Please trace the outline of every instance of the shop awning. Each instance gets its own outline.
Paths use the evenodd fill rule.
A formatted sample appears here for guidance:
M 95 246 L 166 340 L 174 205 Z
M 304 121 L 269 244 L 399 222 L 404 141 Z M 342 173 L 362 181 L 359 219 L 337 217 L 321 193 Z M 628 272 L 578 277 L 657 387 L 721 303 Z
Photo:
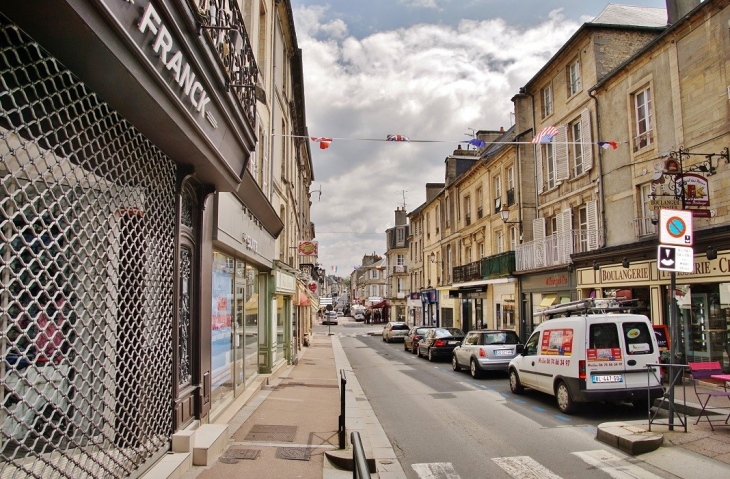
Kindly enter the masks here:
M 509 277 L 497 278 L 480 280 L 460 283 L 456 283 L 452 284 L 452 288 L 472 288 L 480 286 L 492 284 L 515 283 L 517 282 L 517 278 L 511 276 Z
M 307 294 L 300 290 L 298 293 L 297 305 L 302 306 L 308 306 L 311 304 L 311 300 Z
M 557 295 L 553 294 L 549 294 L 544 296 L 539 306 L 539 307 L 544 308 L 551 306 L 555 303 L 557 299 Z
M 387 300 L 384 300 L 382 301 L 372 305 L 371 307 L 374 308 L 383 308 L 388 306 Z

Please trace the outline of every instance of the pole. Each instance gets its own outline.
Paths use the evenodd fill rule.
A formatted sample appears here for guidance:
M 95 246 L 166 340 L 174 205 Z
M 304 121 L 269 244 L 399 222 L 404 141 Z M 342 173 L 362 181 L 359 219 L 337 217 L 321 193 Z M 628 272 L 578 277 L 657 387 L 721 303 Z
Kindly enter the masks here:
M 675 292 L 676 290 L 676 272 L 672 271 L 670 283 L 670 339 L 671 343 L 670 350 L 670 366 L 669 377 L 670 385 L 668 410 L 669 416 L 668 426 L 670 431 L 674 431 L 674 421 L 675 391 L 674 389 L 676 370 L 673 366 L 675 363 L 677 355 L 676 354 L 679 336 L 677 325 L 678 322 L 677 317 Z

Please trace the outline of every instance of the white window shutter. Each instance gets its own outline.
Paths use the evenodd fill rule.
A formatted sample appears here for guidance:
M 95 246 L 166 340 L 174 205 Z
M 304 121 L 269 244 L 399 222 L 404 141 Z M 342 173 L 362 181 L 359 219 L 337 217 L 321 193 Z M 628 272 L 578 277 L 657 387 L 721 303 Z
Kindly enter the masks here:
M 545 217 L 533 219 L 533 235 L 535 247 L 533 251 L 534 257 L 534 263 L 536 267 L 542 267 L 546 266 L 546 243 L 545 239 L 546 233 L 546 226 Z
M 572 223 L 572 210 L 569 208 L 562 211 L 560 220 L 561 224 L 561 235 L 563 258 L 562 257 L 563 263 L 570 263 L 570 256 L 573 252 Z
M 582 145 L 583 163 L 584 171 L 590 171 L 593 166 L 593 146 L 591 130 L 591 117 L 590 110 L 587 108 L 581 112 L 581 127 Z
M 535 159 L 536 177 L 537 185 L 536 185 L 538 194 L 543 192 L 543 173 L 542 150 L 542 145 L 538 144 L 537 143 L 536 147 Z
M 599 226 L 597 202 L 598 201 L 594 200 L 586 203 L 587 228 L 588 242 L 588 250 L 594 250 L 599 248 Z
M 555 148 L 556 180 L 558 181 L 570 179 L 569 178 L 568 145 L 567 144 L 567 125 L 561 125 L 557 127 L 558 131 L 556 138 Z

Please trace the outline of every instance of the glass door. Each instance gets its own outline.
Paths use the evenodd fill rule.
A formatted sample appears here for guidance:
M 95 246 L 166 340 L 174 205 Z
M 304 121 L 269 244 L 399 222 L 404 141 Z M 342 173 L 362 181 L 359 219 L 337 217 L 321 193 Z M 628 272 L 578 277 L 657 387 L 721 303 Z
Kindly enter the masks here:
M 244 363 L 245 349 L 245 300 L 247 296 L 246 291 L 246 267 L 243 261 L 237 260 L 235 274 L 235 316 L 233 336 L 233 342 L 234 368 L 233 375 L 235 383 L 235 395 L 237 396 L 243 389 L 243 385 L 245 381 L 245 367 Z

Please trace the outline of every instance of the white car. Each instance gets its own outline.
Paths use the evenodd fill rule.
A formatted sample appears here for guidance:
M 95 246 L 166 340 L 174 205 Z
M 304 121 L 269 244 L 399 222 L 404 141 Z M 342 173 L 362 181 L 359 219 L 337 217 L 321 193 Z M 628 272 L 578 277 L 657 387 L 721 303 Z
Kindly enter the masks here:
M 332 311 L 329 311 L 325 312 L 324 317 L 321 323 L 323 325 L 338 325 L 338 316 L 336 312 Z

